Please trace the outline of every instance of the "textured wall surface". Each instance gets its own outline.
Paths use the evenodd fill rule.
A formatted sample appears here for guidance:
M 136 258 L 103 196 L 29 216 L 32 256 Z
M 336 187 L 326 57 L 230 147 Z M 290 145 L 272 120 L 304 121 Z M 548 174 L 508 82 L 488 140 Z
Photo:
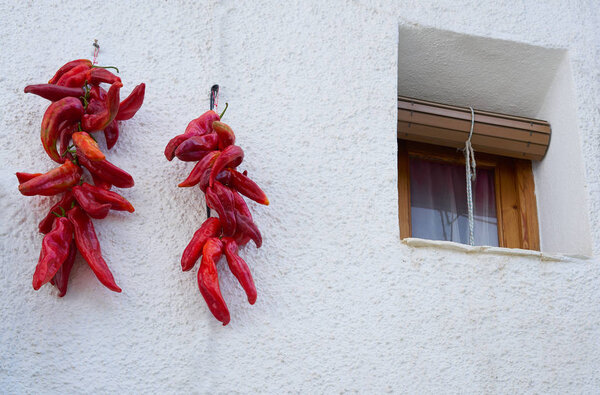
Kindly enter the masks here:
M 314 1 L 248 3 L 228 2 L 0 2 L 0 100 L 1 220 L 0 313 L 0 387 L 5 393 L 158 392 L 387 392 L 596 392 L 600 386 L 600 262 L 599 258 L 550 260 L 538 255 L 525 256 L 407 244 L 397 238 L 396 104 L 399 26 L 422 26 L 567 50 L 571 60 L 594 251 L 600 251 L 600 63 L 598 6 L 592 2 L 540 4 L 536 1 L 497 1 L 494 6 L 477 1 L 446 0 L 428 4 L 422 2 Z M 120 66 L 126 94 L 139 82 L 147 83 L 146 102 L 138 114 L 122 126 L 122 136 L 108 158 L 134 175 L 136 187 L 121 191 L 136 207 L 135 214 L 115 214 L 95 222 L 105 257 L 124 292 L 117 295 L 102 287 L 81 258 L 76 262 L 67 296 L 60 300 L 49 286 L 35 293 L 30 285 L 42 238 L 35 229 L 52 199 L 18 195 L 14 171 L 44 171 L 53 167 L 39 143 L 39 125 L 47 102 L 21 92 L 26 84 L 44 82 L 66 60 L 90 56 L 94 37 L 101 43 L 100 64 Z M 194 274 L 179 271 L 180 253 L 205 216 L 202 193 L 176 187 L 192 165 L 163 159 L 163 145 L 208 107 L 207 89 L 216 81 L 222 85 L 221 103 L 231 103 L 224 121 L 232 126 L 247 155 L 243 166 L 265 190 L 272 202 L 270 207 L 250 205 L 265 240 L 261 250 L 248 245 L 241 254 L 251 266 L 259 292 L 257 304 L 250 307 L 232 275 L 222 269 L 221 286 L 233 317 L 226 328 L 212 318 L 198 292 Z

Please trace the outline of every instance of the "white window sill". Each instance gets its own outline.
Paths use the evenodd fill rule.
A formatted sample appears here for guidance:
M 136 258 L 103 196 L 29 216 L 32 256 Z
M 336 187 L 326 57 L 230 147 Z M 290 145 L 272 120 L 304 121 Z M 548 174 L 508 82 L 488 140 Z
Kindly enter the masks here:
M 415 238 L 405 238 L 401 240 L 403 244 L 412 247 L 433 247 L 441 249 L 471 253 L 478 253 L 511 256 L 534 257 L 538 258 L 542 261 L 564 262 L 576 260 L 586 260 L 591 258 L 583 255 L 569 254 L 558 254 L 522 249 L 485 246 L 472 246 L 455 242 L 434 240 Z

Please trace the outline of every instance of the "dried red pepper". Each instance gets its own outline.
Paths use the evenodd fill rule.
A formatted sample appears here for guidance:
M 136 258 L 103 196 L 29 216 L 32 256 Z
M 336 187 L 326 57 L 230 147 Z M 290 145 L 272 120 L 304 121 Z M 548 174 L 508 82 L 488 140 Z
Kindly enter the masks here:
M 139 109 L 143 103 L 145 92 L 145 85 L 146 84 L 142 83 L 137 86 L 134 89 L 127 98 L 120 103 L 118 112 L 115 118 L 117 120 L 127 120 L 132 118 Z
M 51 280 L 68 257 L 71 241 L 73 237 L 73 227 L 67 218 L 61 217 L 56 220 L 51 231 L 44 236 L 42 243 L 42 247 L 39 260 L 33 278 L 33 287 L 36 291 L 43 285 Z
M 244 153 L 240 146 L 230 145 L 224 149 L 219 157 L 215 162 L 211 171 L 209 183 L 210 187 L 213 185 L 217 175 L 226 167 L 236 167 L 242 162 L 244 157 Z
M 54 102 L 66 97 L 81 97 L 85 95 L 84 89 L 79 87 L 65 87 L 52 84 L 37 84 L 35 85 L 29 85 L 25 87 L 24 92 L 27 93 L 32 93 L 49 100 Z
M 202 176 L 206 173 L 209 172 L 216 159 L 221 153 L 218 151 L 212 151 L 203 158 L 196 164 L 187 178 L 177 186 L 182 187 L 189 187 L 197 185 L 201 180 Z
M 82 87 L 86 84 L 84 83 L 89 79 L 89 75 L 88 71 L 90 70 L 91 66 L 87 64 L 81 64 L 74 67 L 61 76 L 56 83 L 56 84 L 60 86 L 73 87 Z
M 77 249 L 76 244 L 73 238 L 70 243 L 68 255 L 64 262 L 60 267 L 56 273 L 51 281 L 56 287 L 59 291 L 58 297 L 64 297 L 67 292 L 69 276 L 75 260 L 76 256 Z
M 204 246 L 207 240 L 212 237 L 217 237 L 221 234 L 222 230 L 221 224 L 218 218 L 212 217 L 206 220 L 202 225 L 194 234 L 190 242 L 184 250 L 181 261 L 182 270 L 185 271 L 192 269 L 196 262 L 201 256 Z
M 206 134 L 208 135 L 190 137 L 179 145 L 175 152 L 175 156 L 182 161 L 196 161 L 200 160 L 209 153 L 217 148 L 217 136 L 214 134 Z
M 117 82 L 121 83 L 121 79 L 117 76 L 111 72 L 103 68 L 93 68 L 88 71 L 88 75 L 86 77 L 88 82 L 93 85 L 99 85 L 100 83 L 104 83 L 113 84 Z
M 66 190 L 79 182 L 81 175 L 81 169 L 70 160 L 66 160 L 64 164 L 46 173 L 31 179 L 19 185 L 19 190 L 23 195 L 28 196 L 38 195 L 49 196 L 55 195 Z
M 80 207 L 84 210 L 86 214 L 93 218 L 98 219 L 102 219 L 106 217 L 111 209 L 111 205 L 107 203 L 103 203 L 96 200 L 94 196 L 89 192 L 85 190 L 79 186 L 75 186 L 72 190 L 73 195 Z
M 230 176 L 229 180 L 230 186 L 237 190 L 243 195 L 261 204 L 265 205 L 269 205 L 269 201 L 266 195 L 258 185 L 249 178 L 243 174 L 233 169 L 226 169 Z
M 103 132 L 105 136 L 106 143 L 109 150 L 115 145 L 118 139 L 119 135 L 119 127 L 116 119 L 115 119 L 105 128 Z
M 116 192 L 105 189 L 97 186 L 91 185 L 87 183 L 83 183 L 80 187 L 82 189 L 93 196 L 98 202 L 105 203 L 109 204 L 112 210 L 121 211 L 127 211 L 131 213 L 135 211 L 133 205 L 127 200 Z
M 168 161 L 171 161 L 175 156 L 175 152 L 179 145 L 191 137 L 196 136 L 201 136 L 212 132 L 212 122 L 221 120 L 219 116 L 215 111 L 208 111 L 197 118 L 191 121 L 186 128 L 184 133 L 175 137 L 168 142 L 164 153 Z
M 235 240 L 225 236 L 222 240 L 224 244 L 224 252 L 230 269 L 233 275 L 235 276 L 246 293 L 249 302 L 252 306 L 256 302 L 257 296 L 257 291 L 249 268 L 247 264 L 238 254 L 238 246 Z
M 219 260 L 223 252 L 223 243 L 217 238 L 213 237 L 208 239 L 203 247 L 201 263 L 198 273 L 198 283 L 200 291 L 214 317 L 218 320 L 222 322 L 224 326 L 228 324 L 230 320 L 230 315 L 227 307 L 220 290 L 218 275 L 216 268 L 216 264 Z
M 235 144 L 235 135 L 232 130 L 230 126 L 222 122 L 218 121 L 214 121 L 212 125 L 214 130 L 218 137 L 218 147 L 220 151 L 231 145 Z
M 64 160 L 57 151 L 56 144 L 60 134 L 60 130 L 59 126 L 66 121 L 71 122 L 75 122 L 80 120 L 84 112 L 84 106 L 78 98 L 72 97 L 66 97 L 58 101 L 52 103 L 45 112 L 42 122 L 41 131 L 41 138 L 44 149 L 54 162 L 62 163 Z
M 97 161 L 104 160 L 105 156 L 100 149 L 98 145 L 94 139 L 86 132 L 77 132 L 72 134 L 73 143 L 81 153 L 84 156 L 91 161 Z
M 91 161 L 88 159 L 78 150 L 78 159 L 81 164 L 90 171 L 91 174 L 119 188 L 129 188 L 134 186 L 134 181 L 131 175 L 105 159 L 100 161 Z
M 111 272 L 101 254 L 101 250 L 92 221 L 79 207 L 74 207 L 68 211 L 67 216 L 73 225 L 76 245 L 79 251 L 94 273 L 100 282 L 109 289 L 116 292 L 121 292 L 121 288 L 118 287 Z
M 56 84 L 61 77 L 67 72 L 78 66 L 83 65 L 90 67 L 92 66 L 92 62 L 87 59 L 78 59 L 69 62 L 59 68 L 55 75 L 49 80 L 48 84 Z

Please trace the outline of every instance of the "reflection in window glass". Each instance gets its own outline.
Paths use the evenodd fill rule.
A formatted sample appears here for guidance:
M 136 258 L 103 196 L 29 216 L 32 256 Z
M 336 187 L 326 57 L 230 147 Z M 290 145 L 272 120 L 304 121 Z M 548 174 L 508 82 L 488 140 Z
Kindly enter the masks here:
M 429 161 L 410 158 L 410 184 L 412 237 L 436 240 L 452 241 L 467 244 L 469 243 L 469 231 L 465 173 L 464 166 Z M 476 245 L 498 246 L 498 235 L 493 170 L 478 168 L 476 180 L 473 186 L 474 218 L 474 237 Z

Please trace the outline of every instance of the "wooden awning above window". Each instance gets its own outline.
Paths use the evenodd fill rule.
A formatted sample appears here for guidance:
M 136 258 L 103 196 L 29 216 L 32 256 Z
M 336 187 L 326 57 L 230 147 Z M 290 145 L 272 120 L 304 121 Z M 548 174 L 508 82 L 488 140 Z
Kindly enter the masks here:
M 550 124 L 544 121 L 484 111 L 475 109 L 475 121 L 472 139 L 472 144 L 475 151 L 523 159 L 541 160 L 546 153 L 550 141 L 551 131 Z M 453 106 L 399 96 L 398 101 L 398 138 L 407 140 L 457 148 L 463 148 L 469 134 L 471 122 L 471 113 L 469 108 Z

